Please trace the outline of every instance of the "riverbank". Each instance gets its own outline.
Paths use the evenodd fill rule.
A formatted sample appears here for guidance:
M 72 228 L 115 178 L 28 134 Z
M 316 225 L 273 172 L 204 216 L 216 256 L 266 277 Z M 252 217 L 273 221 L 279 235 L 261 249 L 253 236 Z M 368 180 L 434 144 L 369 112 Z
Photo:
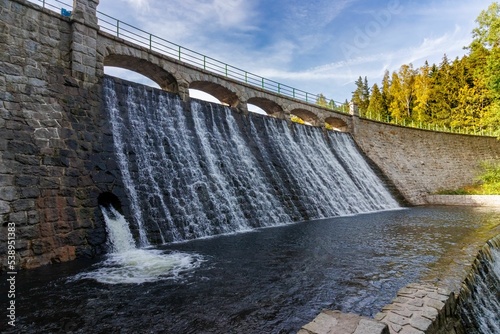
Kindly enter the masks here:
M 444 253 L 419 282 L 410 284 L 399 290 L 392 302 L 384 307 L 373 319 L 352 314 L 341 314 L 326 310 L 321 313 L 311 322 L 302 327 L 298 334 L 314 334 L 328 332 L 343 334 L 399 334 L 403 333 L 428 334 L 465 334 L 459 315 L 459 298 L 465 298 L 470 290 L 469 282 L 471 277 L 478 271 L 478 259 L 492 247 L 498 248 L 500 244 L 500 221 L 492 221 L 482 225 L 472 234 L 467 235 L 456 241 L 454 248 L 459 251 Z M 428 201 L 436 205 L 476 206 L 478 210 L 500 210 L 500 196 L 489 196 L 433 195 L 428 197 Z

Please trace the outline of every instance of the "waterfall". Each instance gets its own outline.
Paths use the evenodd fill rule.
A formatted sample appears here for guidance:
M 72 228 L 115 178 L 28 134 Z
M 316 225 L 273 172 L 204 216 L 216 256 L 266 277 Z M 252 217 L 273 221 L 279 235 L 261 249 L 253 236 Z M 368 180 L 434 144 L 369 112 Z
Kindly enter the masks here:
M 199 267 L 204 260 L 203 257 L 197 254 L 191 254 L 179 252 L 166 253 L 160 250 L 152 249 L 137 248 L 131 233 L 128 222 L 123 215 L 122 215 L 111 206 L 109 207 L 100 207 L 106 224 L 106 229 L 108 233 L 108 244 L 110 251 L 105 260 L 97 265 L 95 269 L 90 271 L 81 273 L 69 279 L 71 280 L 92 279 L 102 283 L 111 284 L 138 284 L 168 279 L 181 279 L 183 275 Z
M 321 129 L 304 126 L 290 126 L 284 121 L 257 115 L 243 116 L 224 106 L 191 99 L 188 106 L 176 95 L 147 87 L 127 85 L 106 76 L 104 83 L 105 106 L 112 126 L 116 155 L 133 214 L 132 219 L 140 231 L 141 244 L 179 241 L 270 226 L 275 226 L 299 221 L 398 208 L 398 204 L 365 160 L 348 133 L 330 133 L 326 136 Z
M 500 333 L 500 249 L 494 248 L 491 251 L 491 256 L 484 257 L 473 278 L 473 283 L 469 286 L 470 293 L 467 299 L 462 301 L 460 307 L 462 319 L 465 327 L 468 334 L 481 334 Z
M 108 236 L 108 242 L 111 249 L 111 253 L 123 253 L 135 249 L 135 243 L 131 232 L 127 222 L 124 217 L 120 214 L 111 206 L 107 208 L 103 207 L 101 209 L 106 225 L 106 229 Z

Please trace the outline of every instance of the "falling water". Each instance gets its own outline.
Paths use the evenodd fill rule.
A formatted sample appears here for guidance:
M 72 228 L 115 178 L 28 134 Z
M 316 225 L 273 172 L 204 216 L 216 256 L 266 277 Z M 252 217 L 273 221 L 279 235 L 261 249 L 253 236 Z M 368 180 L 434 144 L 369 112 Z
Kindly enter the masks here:
M 123 216 L 116 211 L 112 206 L 106 208 L 104 206 L 101 210 L 106 223 L 106 229 L 108 236 L 108 242 L 111 249 L 111 253 L 123 253 L 132 250 L 136 249 L 134 240 L 129 228 L 128 223 Z
M 93 279 L 101 283 L 114 284 L 132 283 L 137 284 L 167 279 L 181 279 L 183 275 L 190 272 L 198 267 L 204 261 L 202 257 L 196 254 L 191 254 L 180 252 L 176 252 L 166 253 L 160 250 L 152 249 L 136 248 L 134 240 L 127 221 L 124 216 L 111 207 L 101 208 L 106 223 L 106 227 L 108 234 L 108 241 L 110 252 L 105 260 L 97 265 L 95 269 L 90 271 L 81 273 L 71 278 L 71 280 L 86 279 Z
M 365 161 L 349 134 L 331 133 L 325 136 L 321 129 L 303 126 L 289 127 L 286 122 L 267 117 L 236 114 L 229 107 L 192 100 L 188 107 L 176 95 L 140 86 L 128 86 L 114 82 L 111 77 L 104 81 L 106 106 L 112 127 L 117 157 L 134 215 L 133 219 L 141 232 L 152 243 L 172 242 L 284 224 L 299 221 L 398 208 L 397 204 L 378 177 Z M 148 241 L 140 241 L 143 246 Z
M 468 334 L 481 334 L 500 333 L 500 249 L 491 249 L 491 258 L 487 261 L 482 262 L 482 267 L 478 267 L 478 271 L 475 275 L 475 279 L 471 294 L 467 300 L 462 302 L 461 308 L 462 318 Z

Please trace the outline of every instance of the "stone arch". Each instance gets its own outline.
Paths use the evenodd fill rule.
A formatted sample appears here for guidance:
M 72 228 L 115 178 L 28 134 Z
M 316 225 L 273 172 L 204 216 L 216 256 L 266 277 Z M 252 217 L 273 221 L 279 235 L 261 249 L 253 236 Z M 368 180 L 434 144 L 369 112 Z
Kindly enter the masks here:
M 107 208 L 111 206 L 118 211 L 121 212 L 122 208 L 121 203 L 119 199 L 116 195 L 111 192 L 102 192 L 98 197 L 98 205 Z
M 269 115 L 275 116 L 276 117 L 283 114 L 283 108 L 277 103 L 273 101 L 266 98 L 258 97 L 252 97 L 247 100 L 247 103 L 252 104 L 262 109 Z
M 326 123 L 332 127 L 334 131 L 347 132 L 349 131 L 348 125 L 345 121 L 340 118 L 336 117 L 328 117 L 325 119 L 325 123 Z
M 178 83 L 173 75 L 161 67 L 149 61 L 132 56 L 117 54 L 109 54 L 104 59 L 104 66 L 111 66 L 118 67 L 133 71 L 143 75 L 156 83 L 164 90 L 174 93 L 179 93 Z
M 296 116 L 300 118 L 305 122 L 315 126 L 319 125 L 317 124 L 319 120 L 318 116 L 313 112 L 305 109 L 299 108 L 290 111 L 290 114 Z
M 226 104 L 231 107 L 236 107 L 240 104 L 239 98 L 236 93 L 220 84 L 208 81 L 192 81 L 189 85 L 189 89 L 194 89 L 202 91 L 211 95 L 218 99 L 221 103 Z

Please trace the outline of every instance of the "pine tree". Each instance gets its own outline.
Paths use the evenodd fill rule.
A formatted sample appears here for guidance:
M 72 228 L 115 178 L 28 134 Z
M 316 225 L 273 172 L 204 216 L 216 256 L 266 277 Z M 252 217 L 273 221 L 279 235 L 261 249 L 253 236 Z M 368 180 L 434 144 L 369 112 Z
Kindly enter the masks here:
M 368 107 L 370 94 L 369 91 L 367 77 L 364 78 L 364 82 L 360 75 L 360 77 L 356 81 L 355 83 L 357 88 L 356 89 L 353 93 L 352 98 L 352 102 L 357 105 L 359 110 L 360 116 L 365 116 Z
M 434 73 L 434 85 L 432 86 L 431 97 L 429 101 L 429 109 L 432 123 L 441 126 L 449 126 L 451 111 L 451 107 L 450 103 L 451 93 L 449 92 L 450 72 L 450 66 L 448 58 L 445 53 L 442 61 Z
M 385 107 L 382 95 L 382 93 L 379 89 L 377 83 L 372 86 L 369 102 L 368 108 L 367 109 L 368 117 L 373 119 L 380 120 L 384 120 L 385 114 Z
M 387 70 L 386 69 L 382 82 L 382 91 L 383 109 L 384 107 L 383 112 L 381 115 L 383 120 L 389 121 L 390 114 L 389 112 L 389 108 L 391 101 L 390 88 L 391 84 L 389 71 Z

